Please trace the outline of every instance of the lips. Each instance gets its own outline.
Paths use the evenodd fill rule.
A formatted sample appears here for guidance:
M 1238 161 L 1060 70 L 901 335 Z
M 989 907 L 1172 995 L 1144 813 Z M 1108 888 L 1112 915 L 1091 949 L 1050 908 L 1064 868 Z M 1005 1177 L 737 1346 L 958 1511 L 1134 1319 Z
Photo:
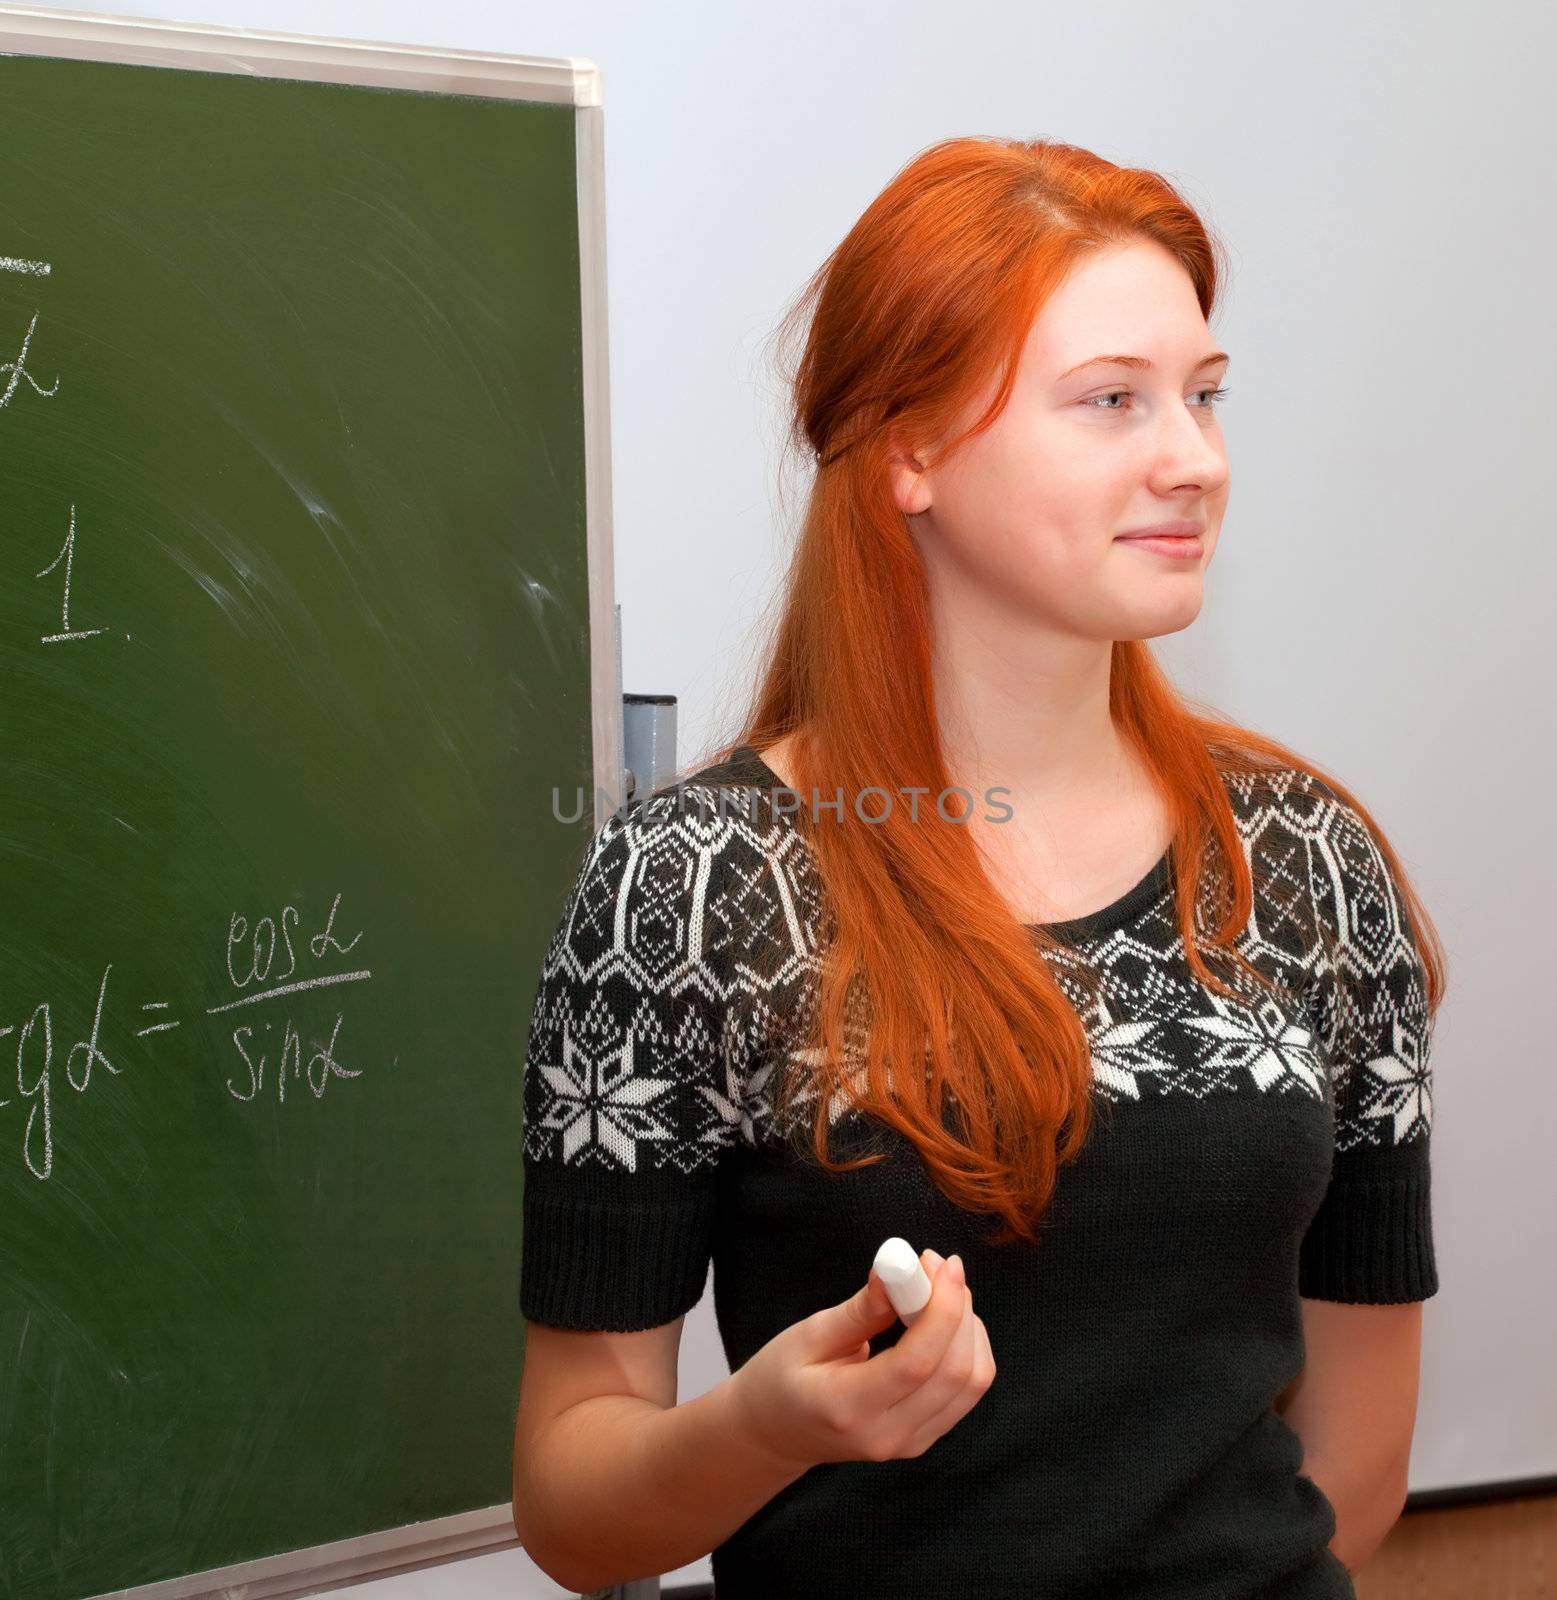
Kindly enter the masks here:
M 1198 558 L 1202 553 L 1202 541 L 1198 535 L 1137 535 L 1121 536 L 1120 542 L 1133 543 L 1145 551 L 1182 559 Z
M 1203 525 L 1188 519 L 1170 519 L 1157 524 L 1148 525 L 1119 537 L 1127 538 L 1142 537 L 1195 536 L 1204 533 Z

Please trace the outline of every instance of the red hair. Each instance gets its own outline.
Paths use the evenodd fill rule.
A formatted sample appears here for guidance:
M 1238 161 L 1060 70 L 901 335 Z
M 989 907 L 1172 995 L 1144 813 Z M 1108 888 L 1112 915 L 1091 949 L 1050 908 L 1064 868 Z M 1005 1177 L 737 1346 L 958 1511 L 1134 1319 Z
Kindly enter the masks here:
M 889 486 L 888 460 L 897 438 L 943 440 L 998 373 L 994 401 L 946 450 L 990 425 L 1005 406 L 1031 324 L 1046 299 L 1087 252 L 1140 240 L 1156 241 L 1184 267 L 1209 322 L 1223 253 L 1188 202 L 1158 173 L 1122 167 L 1068 143 L 957 137 L 924 150 L 892 179 L 814 276 L 779 331 L 809 320 L 793 383 L 790 441 L 817 464 L 769 655 L 739 735 L 716 753 L 791 741 L 792 788 L 801 796 L 926 785 L 933 796 L 948 787 L 934 710 L 928 589 L 916 548 Z M 829 1111 L 837 1094 L 913 1142 L 940 1190 L 961 1208 L 1005 1219 L 993 1243 L 1034 1239 L 1062 1163 L 1076 1159 L 1091 1129 L 1093 1082 L 1086 1030 L 1043 958 L 1050 938 L 1021 924 L 991 882 L 968 828 L 923 805 L 915 822 L 899 804 L 872 826 L 825 826 L 804 803 L 793 815 L 815 849 L 830 923 L 804 1060 L 818 1099 L 811 1137 L 821 1165 L 839 1173 L 883 1158 L 877 1154 L 839 1165 L 827 1155 Z M 1436 932 L 1378 825 L 1343 785 L 1277 742 L 1224 720 L 1180 696 L 1143 640 L 1113 644 L 1109 706 L 1116 725 L 1144 760 L 1171 807 L 1178 922 L 1191 970 L 1221 994 L 1237 994 L 1206 963 L 1225 956 L 1259 984 L 1274 985 L 1231 946 L 1251 914 L 1254 890 L 1221 772 L 1239 773 L 1257 787 L 1284 766 L 1310 774 L 1358 813 L 1394 874 L 1424 959 L 1429 1009 L 1436 1010 L 1444 988 L 1444 959 Z M 859 997 L 870 1020 L 864 1065 L 850 1065 Z M 943 1117 L 949 1090 L 962 1114 L 961 1136 Z

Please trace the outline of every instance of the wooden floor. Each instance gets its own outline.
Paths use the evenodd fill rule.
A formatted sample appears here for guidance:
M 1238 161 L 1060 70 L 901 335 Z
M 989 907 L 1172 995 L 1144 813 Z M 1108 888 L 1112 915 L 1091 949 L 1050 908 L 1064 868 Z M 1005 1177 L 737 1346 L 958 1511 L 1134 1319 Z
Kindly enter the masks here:
M 1500 1500 L 1487 1504 L 1407 1511 L 1370 1562 L 1354 1575 L 1359 1600 L 1557 1600 L 1557 1495 Z

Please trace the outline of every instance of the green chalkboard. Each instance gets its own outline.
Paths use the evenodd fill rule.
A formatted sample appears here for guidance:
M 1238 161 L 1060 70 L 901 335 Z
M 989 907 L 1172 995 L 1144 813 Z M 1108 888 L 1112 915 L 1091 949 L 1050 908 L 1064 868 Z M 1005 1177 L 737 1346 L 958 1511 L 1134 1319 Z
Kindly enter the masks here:
M 522 1328 L 518 1308 L 522 1048 L 541 953 L 593 820 L 557 821 L 595 783 L 587 510 L 576 107 L 508 98 L 0 53 L 0 1349 L 0 1595 L 51 1600 L 155 1582 L 507 1502 Z

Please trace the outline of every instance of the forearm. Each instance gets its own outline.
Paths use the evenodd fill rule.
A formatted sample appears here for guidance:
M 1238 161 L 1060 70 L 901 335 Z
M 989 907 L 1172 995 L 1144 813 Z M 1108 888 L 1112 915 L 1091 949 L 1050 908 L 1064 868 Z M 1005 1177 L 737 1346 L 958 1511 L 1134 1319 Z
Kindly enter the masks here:
M 773 1461 L 750 1438 L 731 1404 L 733 1377 L 698 1397 L 668 1408 L 634 1396 L 596 1396 L 559 1415 L 536 1443 L 523 1488 L 527 1552 L 556 1583 L 581 1592 L 666 1573 L 705 1556 L 803 1472 Z
M 1406 1495 L 1395 1477 L 1380 1478 L 1376 1473 L 1346 1472 L 1338 1464 L 1322 1459 L 1312 1462 L 1305 1460 L 1302 1471 L 1318 1485 L 1335 1510 L 1337 1528 L 1328 1547 L 1353 1575 L 1372 1558 L 1400 1517 Z

